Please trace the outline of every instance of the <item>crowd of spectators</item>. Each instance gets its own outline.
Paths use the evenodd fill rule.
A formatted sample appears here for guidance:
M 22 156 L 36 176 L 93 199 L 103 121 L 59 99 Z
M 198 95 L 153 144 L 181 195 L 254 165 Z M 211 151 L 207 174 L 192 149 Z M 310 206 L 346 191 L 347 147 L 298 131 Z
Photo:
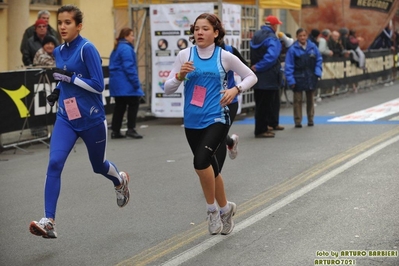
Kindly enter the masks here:
M 35 23 L 27 28 L 24 33 L 21 41 L 20 50 L 22 54 L 22 59 L 24 66 L 28 67 L 35 66 L 50 66 L 54 65 L 54 59 L 52 53 L 55 47 L 60 44 L 60 36 L 58 32 L 49 25 L 50 12 L 47 10 L 42 10 L 38 12 L 37 19 Z
M 366 70 L 365 63 L 365 56 L 364 51 L 360 48 L 362 43 L 364 40 L 361 36 L 357 36 L 355 30 L 346 28 L 341 28 L 337 30 L 324 29 L 320 31 L 317 29 L 312 29 L 309 35 L 309 39 L 318 46 L 320 52 L 324 59 L 331 57 L 344 57 L 349 59 L 360 68 Z M 391 49 L 397 52 L 399 47 L 395 47 L 395 42 L 397 46 L 399 42 L 399 32 L 395 33 L 392 30 L 392 24 L 388 24 L 369 47 L 368 50 Z
M 360 69 L 365 69 L 365 57 L 364 53 L 360 48 L 360 43 L 365 40 L 361 37 L 356 36 L 356 32 L 354 30 L 350 30 L 346 28 L 342 28 L 338 30 L 323 29 L 321 32 L 317 29 L 312 29 L 309 35 L 309 39 L 317 46 L 324 59 L 331 57 L 341 57 L 350 58 L 352 62 L 356 64 Z

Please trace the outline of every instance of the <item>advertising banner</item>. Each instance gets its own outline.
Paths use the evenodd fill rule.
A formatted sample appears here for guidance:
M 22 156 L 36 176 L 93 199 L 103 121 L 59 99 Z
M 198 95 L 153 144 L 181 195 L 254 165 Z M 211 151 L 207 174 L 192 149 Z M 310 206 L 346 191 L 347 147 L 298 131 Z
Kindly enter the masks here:
M 241 5 L 228 4 L 224 3 L 222 5 L 222 22 L 225 29 L 226 33 L 224 40 L 225 44 L 230 45 L 234 47 L 238 50 L 240 50 L 241 42 Z M 240 114 L 242 106 L 241 104 L 242 100 L 242 93 L 238 97 L 239 107 L 237 113 Z M 241 78 L 235 74 L 235 79 L 236 83 L 240 82 Z
M 378 50 L 365 52 L 367 72 L 359 68 L 348 59 L 340 57 L 329 57 L 323 59 L 323 74 L 321 79 L 318 84 L 318 87 L 322 89 L 330 89 L 333 87 L 339 87 L 345 85 L 352 85 L 355 83 L 366 80 L 375 80 L 379 79 L 384 80 L 389 80 L 393 73 L 394 63 L 393 55 L 389 49 L 382 49 Z
M 398 1 L 394 0 L 302 0 L 302 11 L 291 10 L 290 12 L 299 26 L 306 29 L 310 32 L 311 29 L 317 29 L 321 32 L 323 29 L 338 30 L 344 27 L 350 30 L 356 30 L 356 36 L 365 39 L 359 44 L 361 49 L 365 50 L 372 44 L 375 39 L 389 23 L 397 11 Z
M 192 46 L 188 38 L 192 35 L 190 32 L 190 25 L 194 24 L 195 19 L 202 13 L 214 13 L 214 8 L 213 3 L 197 3 L 193 4 L 174 4 L 150 5 L 151 45 L 152 43 L 152 98 L 151 111 L 157 117 L 183 117 L 183 83 L 176 92 L 170 95 L 164 94 L 164 84 L 171 70 L 176 57 L 179 51 Z
M 25 122 L 25 129 L 49 125 L 51 125 L 55 122 L 57 106 L 50 107 L 47 103 L 46 98 L 56 86 L 56 82 L 52 76 L 51 70 L 33 69 L 26 70 L 0 73 L 0 134 L 9 132 L 22 130 Z M 103 101 L 107 115 L 113 112 L 113 105 L 109 96 L 108 84 L 109 76 L 108 67 L 103 67 L 105 89 L 103 93 Z

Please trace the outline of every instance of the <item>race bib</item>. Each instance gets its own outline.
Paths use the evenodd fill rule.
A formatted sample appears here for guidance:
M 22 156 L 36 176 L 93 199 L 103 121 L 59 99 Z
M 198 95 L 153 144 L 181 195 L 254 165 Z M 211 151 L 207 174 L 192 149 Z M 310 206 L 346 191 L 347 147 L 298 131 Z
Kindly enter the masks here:
M 196 85 L 195 85 L 192 98 L 190 102 L 190 104 L 192 104 L 199 107 L 203 107 L 203 106 L 205 99 L 206 93 L 206 89 L 207 88 Z
M 73 97 L 64 100 L 65 109 L 69 120 L 73 120 L 76 119 L 81 118 L 81 115 L 79 109 L 77 105 L 76 99 L 77 98 Z

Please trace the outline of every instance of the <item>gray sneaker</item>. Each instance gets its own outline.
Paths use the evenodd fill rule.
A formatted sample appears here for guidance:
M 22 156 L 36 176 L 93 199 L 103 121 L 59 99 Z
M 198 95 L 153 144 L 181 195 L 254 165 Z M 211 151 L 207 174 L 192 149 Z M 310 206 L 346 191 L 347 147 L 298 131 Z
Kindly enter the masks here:
M 207 213 L 208 217 L 208 229 L 211 235 L 215 235 L 220 233 L 223 229 L 223 225 L 221 219 L 219 210 L 217 210 L 213 212 L 208 211 Z
M 126 206 L 129 201 L 130 196 L 130 192 L 128 186 L 130 179 L 129 175 L 125 172 L 121 172 L 119 173 L 123 180 L 122 185 L 119 189 L 115 188 L 115 190 L 117 198 L 117 205 L 122 208 L 122 207 Z
M 38 236 L 42 236 L 44 238 L 57 238 L 57 234 L 55 230 L 55 223 L 51 222 L 51 220 L 47 218 L 42 218 L 39 222 L 33 221 L 30 224 L 29 229 L 31 233 Z
M 223 224 L 223 229 L 221 230 L 221 234 L 224 235 L 230 234 L 233 231 L 234 227 L 234 222 L 232 218 L 235 215 L 237 207 L 235 203 L 231 202 L 228 202 L 229 207 L 230 205 L 230 209 L 228 212 L 221 214 L 221 220 Z

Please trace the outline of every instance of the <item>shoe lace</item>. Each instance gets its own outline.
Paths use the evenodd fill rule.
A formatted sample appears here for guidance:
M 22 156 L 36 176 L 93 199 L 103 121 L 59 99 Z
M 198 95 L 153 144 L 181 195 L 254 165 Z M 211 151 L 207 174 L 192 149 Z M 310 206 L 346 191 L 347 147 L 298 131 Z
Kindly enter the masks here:
M 214 226 L 218 225 L 217 224 L 218 218 L 217 212 L 208 212 L 208 220 L 209 220 L 211 225 Z
M 41 218 L 41 221 L 40 219 L 39 224 L 44 226 L 45 225 L 49 222 L 51 221 L 47 218 Z
M 124 195 L 125 185 L 123 185 L 118 189 L 115 188 L 116 194 L 118 199 L 124 199 Z
M 221 216 L 221 220 L 224 226 L 227 226 L 228 224 L 228 220 L 229 216 L 226 212 L 226 214 L 222 214 Z
M 39 222 L 40 226 L 42 226 L 42 227 L 47 229 L 50 230 L 54 228 L 54 224 L 52 223 L 50 219 L 46 218 L 42 218 Z

